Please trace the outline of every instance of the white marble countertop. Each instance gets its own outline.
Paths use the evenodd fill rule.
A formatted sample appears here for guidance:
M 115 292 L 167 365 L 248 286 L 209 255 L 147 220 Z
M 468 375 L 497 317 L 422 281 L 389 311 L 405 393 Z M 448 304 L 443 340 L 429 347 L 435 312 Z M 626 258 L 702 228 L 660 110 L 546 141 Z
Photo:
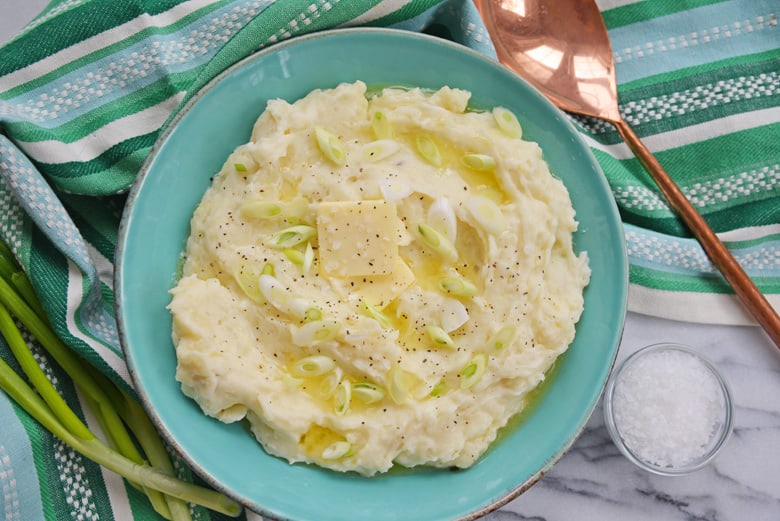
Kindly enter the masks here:
M 711 521 L 776 521 L 780 519 L 780 404 L 777 397 L 780 392 L 780 352 L 759 328 L 718 326 L 677 322 L 629 313 L 618 357 L 618 363 L 643 346 L 666 341 L 690 345 L 700 351 L 717 365 L 731 386 L 735 407 L 735 422 L 732 436 L 717 458 L 705 468 L 688 476 L 674 477 L 657 476 L 638 469 L 620 454 L 608 435 L 600 406 L 594 413 L 581 437 L 546 476 L 524 494 L 497 512 L 484 518 L 495 521 L 545 520 L 550 521 L 609 521 L 613 520 L 652 521 L 702 520 Z
M 696 520 L 701 521 L 780 521 L 780 353 L 759 328 L 718 326 L 677 322 L 629 313 L 618 357 L 618 363 L 643 346 L 661 342 L 675 342 L 689 345 L 699 350 L 718 366 L 731 386 L 736 411 L 733 435 L 718 457 L 705 468 L 691 475 L 680 477 L 661 477 L 639 470 L 620 454 L 609 438 L 599 405 L 579 439 L 550 472 L 524 494 L 483 519 L 494 521 L 609 521 L 613 520 L 658 521 Z M 46 5 L 47 0 L 3 0 L 0 21 L 0 43 L 6 41 Z

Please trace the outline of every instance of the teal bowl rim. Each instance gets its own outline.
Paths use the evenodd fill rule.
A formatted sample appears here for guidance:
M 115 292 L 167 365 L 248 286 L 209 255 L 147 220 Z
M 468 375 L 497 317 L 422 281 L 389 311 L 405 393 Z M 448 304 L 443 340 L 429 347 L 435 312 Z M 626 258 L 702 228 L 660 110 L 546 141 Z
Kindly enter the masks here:
M 115 259 L 114 285 L 115 291 L 115 306 L 120 344 L 124 352 L 130 375 L 141 403 L 162 436 L 202 480 L 215 489 L 236 500 L 251 510 L 263 516 L 281 520 L 297 519 L 269 508 L 230 489 L 195 460 L 167 430 L 162 419 L 158 415 L 150 398 L 140 381 L 133 355 L 127 347 L 127 334 L 123 308 L 123 266 L 128 230 L 131 225 L 132 215 L 130 211 L 160 150 L 181 121 L 201 99 L 226 78 L 250 63 L 307 41 L 353 34 L 382 35 L 422 40 L 430 44 L 442 46 L 480 61 L 490 67 L 503 69 L 503 74 L 509 74 L 536 96 L 534 103 L 546 105 L 548 110 L 563 113 L 536 89 L 521 78 L 487 56 L 457 43 L 437 37 L 400 29 L 365 27 L 326 30 L 295 37 L 270 46 L 240 60 L 219 74 L 190 97 L 170 119 L 158 137 L 129 191 L 125 209 L 120 224 Z M 520 495 L 541 479 L 568 450 L 581 434 L 599 402 L 616 359 L 625 324 L 628 294 L 628 259 L 624 234 L 619 234 L 614 245 L 619 251 L 621 260 L 619 277 L 620 291 L 616 299 L 619 316 L 611 337 L 613 345 L 610 358 L 605 361 L 604 374 L 598 383 L 598 389 L 582 412 L 581 420 L 562 445 L 534 472 L 523 482 L 475 507 L 470 506 L 451 520 L 460 521 L 475 520 L 506 504 Z M 592 166 L 602 175 L 598 181 L 610 190 L 599 165 L 583 138 L 570 122 L 563 115 L 562 122 L 569 127 L 569 135 L 583 150 Z M 620 219 L 614 199 L 610 199 L 608 211 L 619 224 Z

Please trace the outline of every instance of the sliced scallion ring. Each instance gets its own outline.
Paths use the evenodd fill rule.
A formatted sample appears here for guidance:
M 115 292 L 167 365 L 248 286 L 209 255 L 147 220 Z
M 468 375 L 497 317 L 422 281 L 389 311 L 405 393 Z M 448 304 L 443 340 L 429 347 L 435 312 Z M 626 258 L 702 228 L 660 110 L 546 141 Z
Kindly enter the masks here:
M 324 156 L 333 163 L 337 165 L 344 165 L 346 158 L 346 154 L 343 146 L 336 135 L 320 127 L 315 127 L 314 129 L 316 141 L 319 149 Z
M 367 404 L 375 403 L 383 399 L 385 395 L 385 391 L 375 384 L 368 382 L 359 382 L 352 385 L 352 396 Z
M 437 383 L 433 386 L 428 396 L 435 397 L 439 396 L 444 393 L 447 387 L 446 381 L 442 379 Z
M 324 449 L 321 455 L 324 460 L 337 460 L 346 457 L 351 454 L 352 446 L 348 441 L 338 441 L 333 443 Z
M 500 235 L 507 227 L 507 222 L 499 207 L 495 202 L 488 198 L 480 195 L 473 195 L 466 200 L 465 205 L 466 208 L 477 222 L 479 226 L 492 235 Z
M 269 219 L 277 217 L 282 214 L 282 207 L 279 203 L 258 199 L 251 199 L 241 203 L 240 210 L 241 215 L 247 218 L 262 219 Z
M 454 262 L 458 257 L 458 253 L 453 243 L 442 234 L 427 224 L 419 224 L 417 228 L 418 232 L 424 243 L 437 253 L 446 259 Z
M 294 376 L 303 377 L 312 377 L 324 375 L 335 368 L 335 362 L 330 358 L 324 355 L 312 355 L 300 359 L 293 364 L 291 371 Z
M 309 240 L 316 235 L 316 228 L 306 225 L 295 225 L 276 232 L 267 241 L 268 245 L 274 248 L 283 249 L 289 248 Z
M 513 326 L 504 326 L 497 331 L 492 337 L 489 342 L 489 345 L 494 349 L 498 350 L 503 349 L 507 345 L 511 343 L 514 338 L 516 334 L 516 328 Z
M 451 337 L 441 327 L 432 325 L 427 325 L 426 330 L 428 336 L 435 346 L 440 347 L 455 348 L 455 344 Z
M 302 346 L 313 346 L 333 339 L 339 332 L 341 327 L 339 323 L 331 320 L 315 320 L 293 329 L 292 336 L 292 340 L 295 345 Z
M 389 394 L 392 400 L 399 405 L 405 403 L 408 399 L 411 386 L 411 375 L 399 366 L 395 365 L 390 371 L 388 379 L 388 386 Z
M 454 243 L 456 239 L 457 225 L 457 220 L 453 206 L 446 197 L 439 197 L 433 201 L 427 212 L 427 223 L 431 228 L 435 229 L 444 235 L 449 241 Z
M 432 165 L 437 167 L 441 166 L 442 162 L 441 154 L 437 145 L 431 136 L 424 134 L 416 137 L 415 143 L 417 151 L 422 158 Z
M 250 267 L 246 265 L 242 265 L 237 269 L 236 269 L 233 275 L 242 292 L 252 300 L 258 303 L 266 302 L 259 285 L 258 280 L 260 274 Z
M 272 263 L 266 263 L 263 267 L 262 272 L 261 270 L 261 275 L 267 275 L 274 276 L 275 274 L 275 269 Z
M 336 366 L 333 371 L 326 373 L 322 379 L 319 388 L 320 393 L 323 398 L 328 399 L 332 398 L 339 383 L 342 380 L 343 372 L 340 367 Z
M 388 180 L 382 180 L 379 185 L 380 191 L 385 200 L 389 202 L 399 201 L 409 196 L 413 192 L 412 188 L 409 184 L 398 181 Z
M 460 374 L 461 380 L 461 388 L 466 389 L 471 387 L 479 381 L 485 373 L 487 365 L 487 356 L 481 353 L 474 356 L 471 360 L 462 370 Z
M 323 317 L 322 311 L 316 307 L 311 307 L 306 309 L 304 313 L 304 318 L 309 321 L 317 321 L 322 319 Z
M 234 167 L 236 171 L 241 172 L 247 172 L 248 169 L 247 168 L 245 164 L 236 162 L 238 163 L 234 163 Z
M 390 139 L 393 137 L 393 133 L 390 121 L 384 113 L 380 111 L 375 111 L 371 119 L 371 124 L 375 137 L 380 140 L 383 139 Z
M 346 413 L 350 406 L 351 400 L 351 385 L 349 380 L 343 379 L 339 383 L 336 388 L 333 397 L 334 405 L 334 409 L 337 415 L 342 415 Z
M 283 250 L 284 255 L 294 264 L 302 266 L 304 262 L 304 254 L 300 251 L 293 248 L 287 248 Z
M 262 294 L 269 303 L 277 309 L 286 313 L 288 309 L 291 296 L 288 290 L 274 276 L 262 273 L 258 279 L 258 286 Z
M 522 138 L 522 128 L 515 114 L 503 107 L 495 107 L 492 112 L 497 125 L 503 134 L 511 138 Z
M 476 295 L 477 291 L 477 287 L 470 281 L 464 278 L 456 276 L 447 276 L 439 280 L 439 288 L 444 292 L 451 295 L 461 297 L 471 297 Z
M 391 319 L 385 314 L 374 306 L 371 305 L 365 302 L 362 302 L 360 308 L 361 312 L 365 315 L 376 320 L 383 329 L 392 329 L 393 325 Z
M 496 160 L 492 156 L 484 154 L 467 154 L 462 157 L 463 163 L 470 168 L 477 171 L 486 171 L 493 170 L 496 166 Z
M 311 308 L 317 307 L 314 302 L 307 298 L 290 294 L 287 305 L 283 308 L 281 310 L 300 320 L 305 320 L 307 312 L 310 313 Z

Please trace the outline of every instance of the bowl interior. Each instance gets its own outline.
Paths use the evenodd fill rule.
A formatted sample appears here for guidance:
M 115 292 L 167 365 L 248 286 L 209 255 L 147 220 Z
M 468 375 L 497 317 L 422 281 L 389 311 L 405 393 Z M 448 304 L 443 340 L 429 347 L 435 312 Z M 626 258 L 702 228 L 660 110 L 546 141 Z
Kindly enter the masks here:
M 224 73 L 190 101 L 160 139 L 131 192 L 120 232 L 115 282 L 119 330 L 128 365 L 142 401 L 164 436 L 206 481 L 260 513 L 280 519 L 361 520 L 459 519 L 478 516 L 522 492 L 539 478 L 575 440 L 596 405 L 616 355 L 624 321 L 627 289 L 627 261 L 622 228 L 611 192 L 593 156 L 562 113 L 518 77 L 488 59 L 457 44 L 414 33 L 381 29 L 346 29 L 321 33 L 280 44 L 246 59 Z M 568 186 L 580 225 L 575 237 L 575 250 L 589 252 L 593 279 L 585 293 L 585 308 L 574 343 L 558 363 L 556 372 L 536 407 L 471 469 L 459 471 L 425 469 L 393 472 L 370 479 L 289 463 L 267 455 L 241 424 L 226 425 L 203 415 L 195 403 L 183 395 L 175 378 L 176 359 L 171 338 L 171 318 L 166 309 L 193 211 L 210 181 L 234 147 L 247 141 L 252 126 L 270 98 L 296 100 L 316 88 L 326 88 L 361 79 L 371 87 L 402 85 L 435 89 L 445 85 L 471 90 L 475 107 L 506 106 L 515 112 L 523 125 L 525 138 L 539 142 L 553 171 Z

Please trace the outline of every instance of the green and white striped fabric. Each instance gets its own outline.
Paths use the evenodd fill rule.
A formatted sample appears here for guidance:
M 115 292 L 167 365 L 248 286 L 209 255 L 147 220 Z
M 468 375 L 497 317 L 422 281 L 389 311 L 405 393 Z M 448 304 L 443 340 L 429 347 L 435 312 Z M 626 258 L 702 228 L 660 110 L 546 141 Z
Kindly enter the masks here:
M 780 309 L 780 122 L 780 29 L 776 23 L 780 6 L 776 1 L 651 0 L 643 1 L 607 0 L 599 2 L 611 36 L 623 115 L 726 244 L 776 308 Z M 743 324 L 752 322 L 701 249 L 672 214 L 639 163 L 620 142 L 617 133 L 603 123 L 582 120 L 589 142 L 610 182 L 624 219 L 630 264 L 630 309 L 667 318 L 710 323 Z
M 166 121 L 187 96 L 229 65 L 261 47 L 308 32 L 349 25 L 393 26 L 416 31 L 428 30 L 493 56 L 492 47 L 472 3 L 466 0 L 65 0 L 53 3 L 0 52 L 0 237 L 10 246 L 31 279 L 59 336 L 102 372 L 133 392 L 118 342 L 113 315 L 112 268 L 117 229 L 126 192 Z M 613 42 L 623 114 L 775 304 L 780 307 L 780 39 L 777 0 L 599 0 Z M 612 127 L 588 118 L 572 117 L 603 167 L 622 212 L 630 258 L 631 309 L 645 313 L 700 322 L 744 323 L 748 320 L 711 264 L 666 206 L 651 182 Z M 144 496 L 118 478 L 63 446 L 0 393 L 0 509 L 6 521 L 158 519 Z M 80 412 L 82 399 L 56 365 L 41 356 L 40 362 L 71 405 Z M 198 509 L 194 519 L 221 519 L 217 515 Z M 0 356 L 11 361 L 7 346 L 0 341 Z

